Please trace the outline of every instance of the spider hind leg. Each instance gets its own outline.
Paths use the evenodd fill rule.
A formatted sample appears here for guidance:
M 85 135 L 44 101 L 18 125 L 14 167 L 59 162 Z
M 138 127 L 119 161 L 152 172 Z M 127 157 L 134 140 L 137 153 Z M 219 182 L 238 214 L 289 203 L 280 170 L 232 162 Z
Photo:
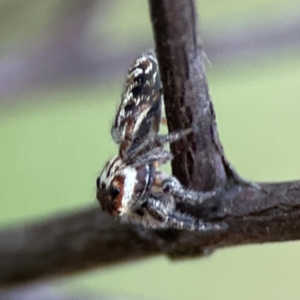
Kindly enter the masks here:
M 216 223 L 206 222 L 202 220 L 197 219 L 191 216 L 187 215 L 175 210 L 174 206 L 166 204 L 166 202 L 159 198 L 149 197 L 146 208 L 147 212 L 157 221 L 153 225 L 149 224 L 152 228 L 167 228 L 183 230 L 194 231 L 208 232 L 215 231 L 227 231 L 227 226 L 224 222 Z

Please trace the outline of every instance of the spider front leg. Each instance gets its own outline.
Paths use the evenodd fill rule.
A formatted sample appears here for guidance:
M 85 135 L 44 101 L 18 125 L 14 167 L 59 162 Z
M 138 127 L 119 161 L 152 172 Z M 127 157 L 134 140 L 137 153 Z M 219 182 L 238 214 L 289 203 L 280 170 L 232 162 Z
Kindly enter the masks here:
M 133 166 L 137 166 L 151 164 L 157 162 L 161 163 L 159 164 L 164 164 L 169 161 L 173 159 L 173 156 L 169 151 L 162 148 L 156 148 L 144 154 L 141 157 L 137 157 L 135 161 L 130 164 Z
M 123 155 L 122 155 L 125 161 L 134 162 L 140 157 L 147 153 L 152 151 L 156 149 L 162 149 L 165 144 L 175 142 L 179 140 L 193 131 L 192 128 L 188 128 L 188 129 L 176 131 L 165 135 L 154 134 L 150 135 L 145 138 L 136 137 L 133 141 L 131 146 L 127 149 Z
M 185 214 L 175 210 L 175 204 L 173 200 L 169 194 L 167 199 L 165 195 L 161 195 L 161 197 L 150 196 L 146 204 L 145 210 L 152 216 L 155 221 L 152 224 L 150 223 L 147 224 L 148 227 L 157 228 L 169 228 L 183 230 L 207 232 L 214 231 L 226 231 L 228 226 L 224 223 L 215 223 L 205 222 L 201 220 Z
M 167 143 L 172 143 L 177 141 L 181 139 L 185 136 L 191 133 L 193 130 L 192 128 L 188 128 L 188 129 L 181 130 L 172 132 L 165 135 L 157 135 L 156 143 L 163 145 Z

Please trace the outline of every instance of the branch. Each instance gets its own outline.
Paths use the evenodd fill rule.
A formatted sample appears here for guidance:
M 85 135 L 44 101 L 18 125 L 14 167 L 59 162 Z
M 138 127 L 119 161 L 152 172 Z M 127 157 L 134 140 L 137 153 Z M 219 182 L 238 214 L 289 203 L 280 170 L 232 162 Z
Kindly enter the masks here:
M 211 103 L 203 65 L 202 50 L 197 29 L 197 19 L 194 2 L 190 0 L 186 1 L 182 0 L 174 2 L 168 1 L 152 0 L 150 4 L 156 47 L 164 90 L 164 97 L 169 130 L 170 132 L 184 128 L 193 127 L 195 132 L 189 138 L 172 145 L 172 152 L 177 154 L 172 162 L 173 174 L 185 184 L 203 190 L 212 188 L 225 182 L 226 178 L 219 141 L 217 136 L 213 136 L 216 132 L 214 111 Z
M 212 220 L 223 219 L 229 224 L 229 230 L 224 234 L 203 234 L 199 232 L 157 231 L 144 230 L 115 222 L 109 215 L 102 213 L 98 207 L 90 208 L 80 212 L 54 218 L 43 223 L 34 224 L 26 227 L 22 226 L 0 233 L 0 285 L 4 285 L 23 282 L 46 277 L 71 273 L 97 267 L 106 267 L 110 265 L 133 261 L 160 254 L 166 254 L 173 256 L 183 255 L 188 256 L 205 254 L 215 248 L 226 246 L 273 241 L 279 241 L 300 239 L 300 181 L 292 183 L 264 184 L 260 189 L 236 186 L 225 194 L 219 211 L 213 216 L 210 211 Z M 199 214 L 204 212 L 199 210 Z
M 83 210 L 77 213 L 56 217 L 44 223 L 40 223 L 25 227 L 21 227 L 5 231 L 0 234 L 0 274 L 0 283 L 5 284 L 16 282 L 21 282 L 35 279 L 45 276 L 69 273 L 98 266 L 104 266 L 125 261 L 134 260 L 153 254 L 158 253 L 158 247 L 150 241 L 146 241 L 137 234 L 134 229 L 116 222 L 108 215 L 100 212 L 99 206 Z
M 166 101 L 166 111 L 170 130 L 193 126 L 194 134 L 173 146 L 172 150 L 176 155 L 173 165 L 173 171 L 180 180 L 202 190 L 218 187 L 222 189 L 222 195 L 216 200 L 198 207 L 183 205 L 180 209 L 208 221 L 225 221 L 229 229 L 225 232 L 211 232 L 207 233 L 179 231 L 153 231 L 114 222 L 110 216 L 100 212 L 99 208 L 90 208 L 77 213 L 59 217 L 44 223 L 12 229 L 0 233 L 0 284 L 4 285 L 27 281 L 47 276 L 66 274 L 85 269 L 111 265 L 165 253 L 171 257 L 201 255 L 206 254 L 219 247 L 246 244 L 300 239 L 300 181 L 284 183 L 254 185 L 243 181 L 230 166 L 225 157 L 218 136 L 214 113 L 203 68 L 194 2 L 190 0 L 151 0 L 150 6 Z

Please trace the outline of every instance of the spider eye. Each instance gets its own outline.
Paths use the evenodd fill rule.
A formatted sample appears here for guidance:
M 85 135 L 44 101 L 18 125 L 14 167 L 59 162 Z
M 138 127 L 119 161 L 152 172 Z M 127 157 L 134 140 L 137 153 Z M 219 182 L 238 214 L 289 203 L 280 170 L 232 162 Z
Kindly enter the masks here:
M 109 195 L 110 195 L 112 199 L 114 199 L 118 196 L 120 192 L 120 188 L 118 187 L 111 186 L 109 190 Z

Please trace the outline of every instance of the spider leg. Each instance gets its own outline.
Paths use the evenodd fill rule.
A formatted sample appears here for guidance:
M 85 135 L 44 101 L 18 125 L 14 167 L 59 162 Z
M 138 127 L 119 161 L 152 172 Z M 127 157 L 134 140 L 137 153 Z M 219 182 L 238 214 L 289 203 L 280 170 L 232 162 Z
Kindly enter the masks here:
M 157 162 L 164 164 L 169 161 L 172 160 L 173 156 L 169 151 L 162 148 L 156 148 L 146 153 L 140 157 L 137 157 L 134 162 L 131 163 L 132 166 L 137 166 L 151 164 Z
M 191 133 L 193 130 L 192 128 L 188 128 L 188 129 L 181 130 L 172 132 L 165 135 L 157 135 L 157 143 L 163 145 L 167 143 L 171 143 L 175 142 L 179 140 L 185 136 Z
M 172 143 L 182 138 L 192 132 L 192 128 L 187 129 L 173 132 L 165 135 L 159 135 L 157 134 L 153 135 L 149 135 L 145 138 L 136 137 L 132 143 L 137 145 L 139 146 L 132 146 L 128 148 L 125 152 L 123 156 L 124 160 L 129 162 L 131 163 L 137 160 L 137 158 L 155 149 L 162 149 L 164 145 L 168 143 Z
M 168 228 L 185 230 L 194 231 L 208 232 L 213 231 L 226 231 L 227 227 L 226 223 L 215 223 L 205 222 L 188 215 L 181 213 L 178 211 L 168 209 L 168 207 L 164 205 L 164 201 L 161 201 L 161 199 L 155 199 L 154 197 L 150 197 L 147 202 L 146 211 L 152 215 L 152 217 L 158 221 L 152 228 Z M 152 224 L 146 224 L 149 226 Z
M 201 204 L 207 200 L 217 195 L 217 191 L 210 191 L 206 192 L 191 190 L 184 188 L 180 182 L 174 177 L 172 176 L 167 177 L 162 183 L 162 189 L 165 193 L 169 193 L 175 197 L 177 201 L 182 202 L 188 203 L 193 205 L 197 204 Z

